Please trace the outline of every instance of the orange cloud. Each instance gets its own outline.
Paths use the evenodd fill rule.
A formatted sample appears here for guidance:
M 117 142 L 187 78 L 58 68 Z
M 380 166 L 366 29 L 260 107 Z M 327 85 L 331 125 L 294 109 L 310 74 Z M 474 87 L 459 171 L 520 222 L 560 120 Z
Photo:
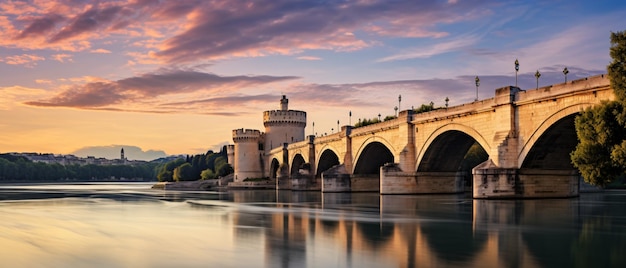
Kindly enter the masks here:
M 23 55 L 8 56 L 1 60 L 0 61 L 4 61 L 6 64 L 15 65 L 23 65 L 26 67 L 32 68 L 32 67 L 36 66 L 38 61 L 42 61 L 46 59 L 45 58 L 40 56 L 29 54 L 21 54 Z
M 66 54 L 54 54 L 50 56 L 53 57 L 51 58 L 62 63 L 66 62 L 64 61 L 71 62 L 72 62 L 72 55 Z

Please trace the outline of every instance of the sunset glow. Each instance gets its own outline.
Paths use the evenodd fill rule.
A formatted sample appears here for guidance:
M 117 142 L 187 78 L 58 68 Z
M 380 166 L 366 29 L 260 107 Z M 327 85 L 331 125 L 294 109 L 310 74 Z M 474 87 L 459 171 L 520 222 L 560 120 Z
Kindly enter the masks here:
M 0 126 L 0 152 L 41 152 L 69 154 L 85 147 L 120 145 L 137 146 L 144 150 L 161 150 L 168 154 L 194 154 L 214 150 L 232 142 L 231 130 L 239 128 L 262 129 L 262 111 L 278 108 L 281 95 L 287 95 L 291 109 L 308 111 L 307 135 L 313 134 L 312 121 L 318 135 L 331 132 L 337 125 L 382 115 L 393 115 L 398 95 L 402 95 L 402 110 L 432 102 L 441 107 L 448 96 L 451 106 L 473 101 L 475 97 L 474 77 L 480 76 L 479 99 L 492 98 L 495 89 L 515 83 L 514 60 L 520 60 L 519 84 L 522 89 L 535 89 L 535 71 L 541 71 L 540 86 L 562 83 L 564 66 L 569 70 L 568 81 L 604 73 L 609 62 L 609 32 L 623 31 L 626 3 L 618 1 L 410 1 L 361 0 L 349 1 L 302 1 L 282 0 L 238 1 L 219 0 L 207 1 L 74 1 L 66 0 L 26 1 L 9 0 L 0 2 Z M 128 159 L 143 159 L 144 155 L 128 155 Z

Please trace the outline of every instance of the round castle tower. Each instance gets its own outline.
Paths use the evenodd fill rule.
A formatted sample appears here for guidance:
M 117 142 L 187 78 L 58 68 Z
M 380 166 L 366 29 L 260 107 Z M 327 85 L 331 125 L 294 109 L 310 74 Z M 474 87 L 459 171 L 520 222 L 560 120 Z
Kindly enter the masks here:
M 263 114 L 263 121 L 265 128 L 265 150 L 268 152 L 273 149 L 281 146 L 285 143 L 291 143 L 303 141 L 305 137 L 306 117 L 306 112 L 302 111 L 288 109 L 288 100 L 284 94 L 280 102 L 280 110 L 275 110 L 265 111 Z
M 235 129 L 232 132 L 234 144 L 234 152 L 232 165 L 234 169 L 234 182 L 241 182 L 247 178 L 259 178 L 263 177 L 262 162 L 263 156 L 262 145 L 263 135 L 259 130 L 245 129 Z

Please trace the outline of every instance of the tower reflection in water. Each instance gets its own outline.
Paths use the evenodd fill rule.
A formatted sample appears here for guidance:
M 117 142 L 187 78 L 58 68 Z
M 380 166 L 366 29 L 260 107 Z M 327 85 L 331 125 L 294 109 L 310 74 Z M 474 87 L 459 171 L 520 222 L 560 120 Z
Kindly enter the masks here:
M 609 195 L 586 195 L 573 199 L 537 200 L 473 200 L 463 195 L 393 196 L 368 193 L 332 193 L 277 191 L 257 192 L 241 191 L 231 193 L 232 202 L 246 204 L 247 209 L 233 213 L 236 236 L 244 240 L 260 236 L 264 241 L 265 263 L 261 266 L 274 267 L 591 267 L 623 267 L 626 263 L 626 213 L 622 205 L 626 198 Z

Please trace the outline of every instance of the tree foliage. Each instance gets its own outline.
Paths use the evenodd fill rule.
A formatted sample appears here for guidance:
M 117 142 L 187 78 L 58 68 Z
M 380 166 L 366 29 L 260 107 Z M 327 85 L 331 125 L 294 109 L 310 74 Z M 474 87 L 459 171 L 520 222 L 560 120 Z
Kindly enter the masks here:
M 611 46 L 610 53 L 613 60 L 607 67 L 611 86 L 616 96 L 616 101 L 605 102 L 597 106 L 584 110 L 575 120 L 576 130 L 579 142 L 576 148 L 571 154 L 572 163 L 580 172 L 586 182 L 595 185 L 604 186 L 626 173 L 626 65 L 626 32 L 611 33 Z
M 190 181 L 197 180 L 197 178 L 195 175 L 194 167 L 190 164 L 189 163 L 185 163 L 175 168 L 173 174 L 173 179 L 176 181 Z
M 87 165 L 67 165 L 39 163 L 33 162 L 24 157 L 18 157 L 6 154 L 0 155 L 0 181 L 44 181 L 77 180 L 81 181 L 92 180 L 131 179 L 154 180 L 157 174 L 153 171 L 156 164 L 152 163 L 148 163 L 139 165 L 95 165 L 91 164 Z
M 231 165 L 227 163 L 226 147 L 223 147 L 219 153 L 214 153 L 213 151 L 209 151 L 205 154 L 190 155 L 168 162 L 158 167 L 157 177 L 159 181 L 172 181 L 210 179 L 214 179 L 220 176 L 225 176 L 233 172 L 233 169 Z

